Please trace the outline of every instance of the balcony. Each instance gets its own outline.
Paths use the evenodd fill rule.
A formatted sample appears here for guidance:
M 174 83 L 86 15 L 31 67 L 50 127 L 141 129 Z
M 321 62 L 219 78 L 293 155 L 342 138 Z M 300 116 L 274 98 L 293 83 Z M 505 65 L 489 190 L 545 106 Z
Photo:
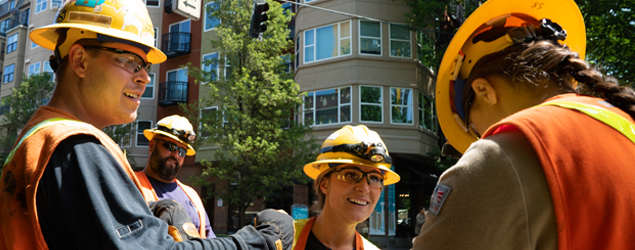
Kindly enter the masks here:
M 159 87 L 158 105 L 162 107 L 176 105 L 179 103 L 187 103 L 188 99 L 188 82 L 171 81 L 167 82 L 161 83 L 160 82 Z
M 162 50 L 166 55 L 168 59 L 190 53 L 191 47 L 191 34 L 184 32 L 171 32 L 162 36 Z

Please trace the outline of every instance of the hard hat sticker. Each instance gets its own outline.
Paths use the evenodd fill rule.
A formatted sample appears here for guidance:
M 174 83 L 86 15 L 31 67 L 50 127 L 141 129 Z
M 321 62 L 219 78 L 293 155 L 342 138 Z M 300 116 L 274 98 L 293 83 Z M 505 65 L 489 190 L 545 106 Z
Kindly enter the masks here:
M 326 140 L 335 140 L 339 135 L 339 133 L 334 133 L 330 135 Z

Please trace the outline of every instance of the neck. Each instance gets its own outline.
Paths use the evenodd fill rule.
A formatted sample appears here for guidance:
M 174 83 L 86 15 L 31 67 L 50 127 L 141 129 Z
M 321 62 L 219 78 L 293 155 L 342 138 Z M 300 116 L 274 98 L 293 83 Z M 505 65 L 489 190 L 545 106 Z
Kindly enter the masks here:
M 349 250 L 355 248 L 355 230 L 356 224 L 352 224 L 342 223 L 342 220 L 337 219 L 328 212 L 330 210 L 325 210 L 316 218 L 311 230 L 318 240 L 327 247 L 334 250 L 340 250 L 338 249 Z

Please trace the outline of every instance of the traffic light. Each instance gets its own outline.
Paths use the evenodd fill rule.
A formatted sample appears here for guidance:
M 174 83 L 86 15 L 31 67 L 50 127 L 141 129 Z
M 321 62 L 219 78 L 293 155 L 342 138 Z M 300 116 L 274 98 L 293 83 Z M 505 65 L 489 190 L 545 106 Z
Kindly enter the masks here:
M 264 0 L 255 0 L 254 3 L 249 34 L 253 38 L 258 38 L 260 33 L 266 31 L 267 27 L 266 22 L 268 19 L 266 12 L 269 8 L 268 3 Z

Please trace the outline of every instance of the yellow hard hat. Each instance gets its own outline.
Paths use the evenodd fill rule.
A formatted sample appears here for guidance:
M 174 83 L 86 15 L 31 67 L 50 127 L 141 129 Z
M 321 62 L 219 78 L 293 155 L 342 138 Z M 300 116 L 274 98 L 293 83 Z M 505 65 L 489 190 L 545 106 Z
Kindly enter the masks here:
M 187 118 L 177 115 L 172 115 L 162 119 L 158 121 L 156 126 L 153 128 L 144 130 L 144 135 L 148 140 L 152 140 L 155 135 L 159 134 L 179 141 L 187 146 L 187 151 L 186 155 L 191 156 L 197 154 L 192 146 L 196 137 L 193 127 Z
M 305 165 L 304 172 L 314 180 L 322 173 L 334 167 L 344 164 L 352 164 L 378 168 L 384 176 L 384 185 L 394 184 L 400 180 L 400 176 L 390 169 L 392 162 L 385 144 L 377 133 L 362 125 L 354 126 L 347 125 L 331 134 L 323 143 L 316 161 Z
M 579 8 L 573 0 L 559 0 L 538 2 L 531 0 L 489 0 L 474 11 L 462 25 L 454 36 L 445 53 L 439 68 L 436 90 L 436 99 L 438 118 L 444 134 L 452 145 L 460 152 L 464 153 L 471 143 L 479 139 L 468 132 L 467 119 L 462 103 L 464 85 L 471 83 L 465 83 L 474 65 L 481 57 L 501 50 L 512 45 L 516 42 L 522 41 L 523 35 L 533 36 L 535 31 L 540 32 L 544 31 L 554 36 L 573 51 L 578 53 L 580 58 L 584 58 L 586 43 L 586 37 L 584 21 Z
M 67 55 L 72 45 L 79 39 L 93 39 L 104 41 L 130 42 L 147 47 L 147 62 L 157 64 L 165 61 L 167 57 L 162 51 L 154 46 L 155 41 L 153 25 L 144 2 L 140 0 L 97 0 L 83 1 L 67 1 L 58 11 L 53 24 L 34 29 L 29 36 L 33 42 L 47 49 L 54 50 L 58 47 L 59 53 L 55 51 L 59 61 Z M 68 28 L 65 41 L 61 44 L 57 44 L 60 35 L 57 29 Z

